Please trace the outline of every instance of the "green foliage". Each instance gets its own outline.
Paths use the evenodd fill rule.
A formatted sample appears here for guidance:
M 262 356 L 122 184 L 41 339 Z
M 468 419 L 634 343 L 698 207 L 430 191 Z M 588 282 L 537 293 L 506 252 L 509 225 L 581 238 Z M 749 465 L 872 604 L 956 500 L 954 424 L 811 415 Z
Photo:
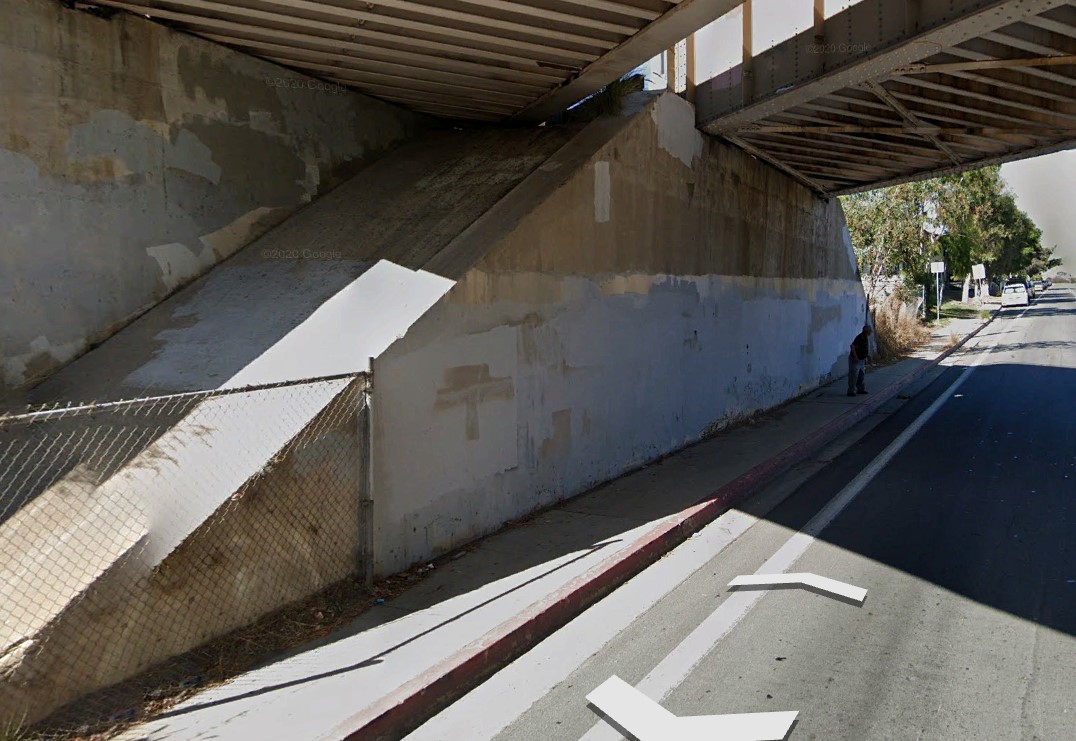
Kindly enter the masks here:
M 1041 232 L 1030 217 L 1018 207 L 1013 194 L 1005 188 L 998 166 L 847 196 L 842 199 L 853 245 L 870 300 L 877 284 L 893 275 L 902 275 L 906 285 L 929 283 L 928 261 L 943 258 L 951 276 L 969 275 L 973 264 L 985 264 L 988 275 L 1001 277 L 1020 274 L 1038 275 L 1061 262 L 1041 245 Z
M 586 100 L 565 113 L 565 120 L 573 122 L 588 122 L 603 116 L 620 114 L 624 100 L 631 93 L 643 91 L 645 80 L 643 75 L 637 74 L 614 81 Z
M 29 734 L 24 725 L 25 716 L 18 719 L 10 718 L 0 723 L 0 741 L 27 741 L 29 738 Z

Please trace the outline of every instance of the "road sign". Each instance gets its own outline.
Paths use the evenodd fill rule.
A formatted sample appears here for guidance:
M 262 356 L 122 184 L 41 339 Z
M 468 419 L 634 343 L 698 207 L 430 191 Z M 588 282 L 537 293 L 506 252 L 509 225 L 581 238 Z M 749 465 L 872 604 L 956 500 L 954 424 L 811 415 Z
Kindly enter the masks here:
M 986 278 L 985 266 L 981 264 L 977 264 L 972 267 L 973 278 L 977 280 L 982 280 Z
M 942 261 L 938 261 L 936 262 L 931 262 L 930 265 L 931 272 L 936 274 L 945 273 L 945 263 Z

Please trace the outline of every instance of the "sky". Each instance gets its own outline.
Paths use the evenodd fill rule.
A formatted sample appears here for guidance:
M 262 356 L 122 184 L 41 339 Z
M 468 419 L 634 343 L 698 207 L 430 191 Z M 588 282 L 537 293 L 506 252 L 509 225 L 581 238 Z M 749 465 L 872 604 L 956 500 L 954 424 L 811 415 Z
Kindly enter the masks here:
M 1000 172 L 1015 194 L 1019 205 L 1043 231 L 1042 242 L 1047 247 L 1057 245 L 1056 255 L 1066 262 L 1060 269 L 1076 276 L 1076 149 L 1004 164 Z M 756 54 L 811 27 L 813 23 L 813 3 L 809 0 L 754 0 L 753 44 Z M 706 79 L 739 63 L 741 54 L 742 11 L 738 8 L 726 16 L 703 29 L 696 36 L 696 64 L 699 78 Z M 826 0 L 825 13 L 827 17 L 843 10 L 858 0 Z
M 1076 274 L 1076 175 L 1076 149 L 1005 164 L 1001 169 L 1002 176 L 1015 193 L 1019 205 L 1043 231 L 1042 244 L 1048 247 L 1057 245 L 1056 256 L 1065 260 L 1060 269 L 1071 274 Z

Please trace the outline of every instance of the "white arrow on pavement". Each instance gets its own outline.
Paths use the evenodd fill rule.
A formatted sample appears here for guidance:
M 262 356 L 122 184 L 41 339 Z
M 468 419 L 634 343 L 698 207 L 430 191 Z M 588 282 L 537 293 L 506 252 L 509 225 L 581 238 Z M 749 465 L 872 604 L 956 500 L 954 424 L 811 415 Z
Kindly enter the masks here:
M 797 711 L 680 717 L 676 716 L 618 677 L 613 676 L 589 694 L 586 699 L 618 726 L 639 741 L 782 741 L 787 735 L 798 715 Z
M 868 590 L 825 577 L 809 573 L 775 573 L 773 574 L 756 574 L 736 577 L 729 583 L 729 587 L 739 587 L 802 586 L 815 591 L 825 592 L 846 600 L 862 605 Z

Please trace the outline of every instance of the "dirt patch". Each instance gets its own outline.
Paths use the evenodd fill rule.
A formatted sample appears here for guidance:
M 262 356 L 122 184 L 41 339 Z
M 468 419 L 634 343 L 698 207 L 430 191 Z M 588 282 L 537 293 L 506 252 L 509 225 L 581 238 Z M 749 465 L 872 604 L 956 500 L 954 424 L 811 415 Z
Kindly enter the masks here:
M 80 699 L 31 728 L 14 731 L 11 737 L 22 741 L 104 741 L 175 706 L 209 688 L 223 684 L 246 672 L 347 627 L 370 608 L 393 599 L 429 576 L 433 570 L 429 564 L 422 564 L 380 581 L 368 588 L 354 579 L 340 581 L 318 594 L 281 609 L 249 625 L 157 666 L 131 679 Z M 462 549 L 437 560 L 446 561 L 462 555 Z

